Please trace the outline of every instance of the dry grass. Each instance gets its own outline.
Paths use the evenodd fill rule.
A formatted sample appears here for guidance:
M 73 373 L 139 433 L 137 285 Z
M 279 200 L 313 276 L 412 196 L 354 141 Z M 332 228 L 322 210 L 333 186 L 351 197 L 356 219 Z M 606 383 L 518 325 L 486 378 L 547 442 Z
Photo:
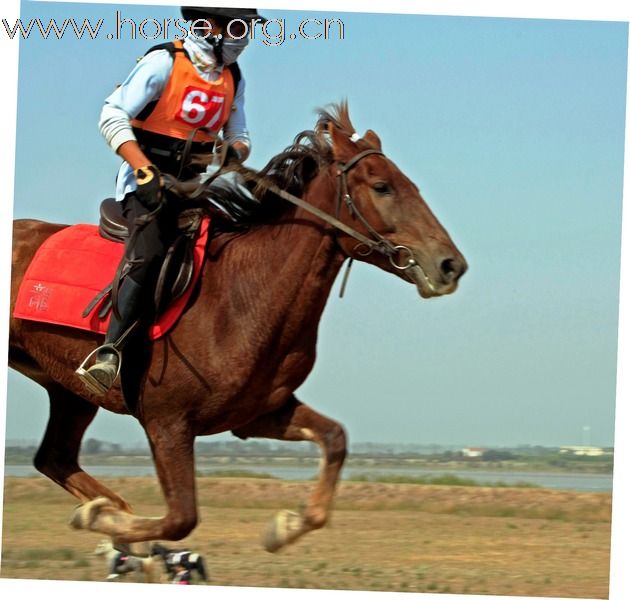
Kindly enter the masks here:
M 191 536 L 175 545 L 190 547 L 206 555 L 213 585 L 456 593 L 601 598 L 608 596 L 611 495 L 532 489 L 477 488 L 369 483 L 341 483 L 331 524 L 273 556 L 260 547 L 260 536 L 275 510 L 300 506 L 313 484 L 268 480 L 199 478 L 198 483 L 201 522 Z M 91 553 L 102 535 L 70 531 L 66 523 L 76 503 L 71 496 L 43 479 L 6 478 L 1 577 L 103 581 L 107 565 Z M 164 511 L 156 482 L 148 478 L 110 478 L 106 482 L 131 502 L 138 514 L 159 516 Z

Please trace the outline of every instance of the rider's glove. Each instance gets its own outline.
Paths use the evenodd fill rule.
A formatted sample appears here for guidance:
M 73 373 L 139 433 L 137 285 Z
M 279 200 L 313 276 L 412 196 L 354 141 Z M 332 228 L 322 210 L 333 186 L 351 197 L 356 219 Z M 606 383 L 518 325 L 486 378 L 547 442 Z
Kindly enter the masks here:
M 136 197 L 141 204 L 150 211 L 157 209 L 162 204 L 163 198 L 163 194 L 160 173 L 158 169 L 154 164 L 134 170 L 134 174 L 137 182 Z
M 234 163 L 239 164 L 244 160 L 241 154 L 233 145 L 229 145 L 226 152 L 225 163 L 227 165 L 231 163 L 234 164 Z

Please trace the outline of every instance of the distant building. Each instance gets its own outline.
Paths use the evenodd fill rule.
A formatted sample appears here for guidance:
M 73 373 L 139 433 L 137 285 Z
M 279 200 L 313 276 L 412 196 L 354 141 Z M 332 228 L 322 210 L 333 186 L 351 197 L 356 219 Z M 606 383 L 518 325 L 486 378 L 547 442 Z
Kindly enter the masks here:
M 469 447 L 462 449 L 462 456 L 470 458 L 478 458 L 483 456 L 486 451 L 482 448 Z
M 603 448 L 586 446 L 563 446 L 559 449 L 561 454 L 572 454 L 578 456 L 588 456 L 593 457 L 606 455 L 611 453 L 604 450 Z

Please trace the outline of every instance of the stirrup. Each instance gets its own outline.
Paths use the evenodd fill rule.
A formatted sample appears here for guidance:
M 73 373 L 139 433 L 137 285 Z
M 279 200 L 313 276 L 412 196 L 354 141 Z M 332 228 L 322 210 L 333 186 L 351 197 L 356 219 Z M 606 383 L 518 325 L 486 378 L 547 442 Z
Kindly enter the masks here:
M 118 364 L 116 374 L 113 380 L 114 381 L 118 378 L 122 362 L 122 354 L 114 344 L 105 344 L 98 347 L 87 355 L 87 356 L 75 372 L 87 387 L 89 391 L 97 395 L 104 395 L 108 392 L 110 388 L 106 388 L 103 384 L 94 377 L 85 366 L 88 363 L 92 356 L 105 349 L 112 351 L 117 356 Z

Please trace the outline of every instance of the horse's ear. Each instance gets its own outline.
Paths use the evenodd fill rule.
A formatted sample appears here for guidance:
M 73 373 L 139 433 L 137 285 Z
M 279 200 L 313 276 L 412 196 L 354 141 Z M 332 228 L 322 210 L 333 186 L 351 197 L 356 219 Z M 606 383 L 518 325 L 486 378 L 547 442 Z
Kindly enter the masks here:
M 357 147 L 355 141 L 340 131 L 333 125 L 329 123 L 328 125 L 328 129 L 332 142 L 332 149 L 334 160 L 344 163 L 351 159 L 357 152 Z M 359 139 L 358 136 L 354 135 Z
M 368 129 L 362 138 L 371 146 L 377 150 L 382 151 L 381 141 L 377 134 L 372 130 Z

